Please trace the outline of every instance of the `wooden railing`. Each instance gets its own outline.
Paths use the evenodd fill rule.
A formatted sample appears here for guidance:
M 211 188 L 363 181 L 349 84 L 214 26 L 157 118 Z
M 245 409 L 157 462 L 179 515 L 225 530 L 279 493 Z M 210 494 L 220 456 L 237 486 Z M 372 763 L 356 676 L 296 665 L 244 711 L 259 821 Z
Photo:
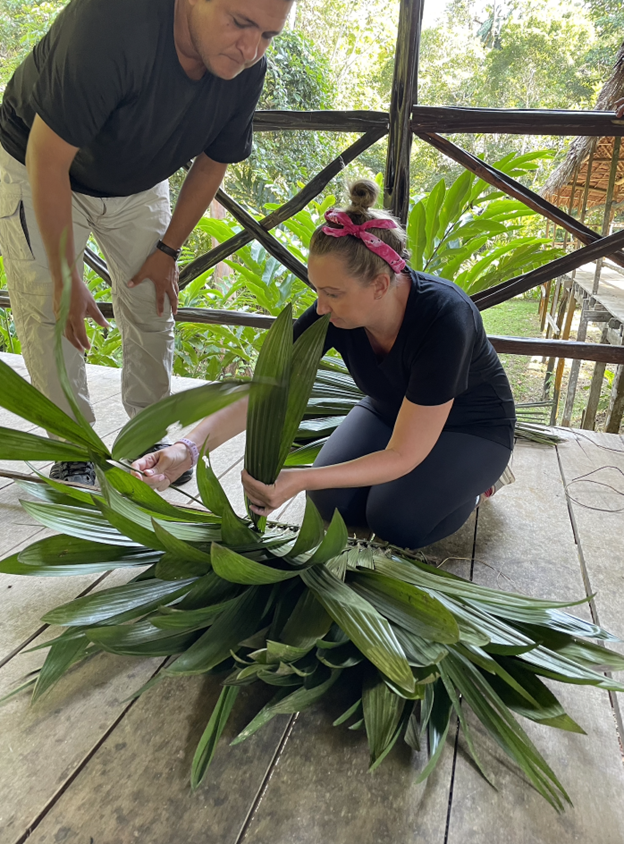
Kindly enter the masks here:
M 401 0 L 391 105 L 389 113 L 366 111 L 258 111 L 254 120 L 254 131 L 318 131 L 362 134 L 290 200 L 258 221 L 222 190 L 216 197 L 242 226 L 242 231 L 186 265 L 179 274 L 181 288 L 255 239 L 294 274 L 307 283 L 307 268 L 272 235 L 270 231 L 296 214 L 318 195 L 344 168 L 383 137 L 388 136 L 384 205 L 405 222 L 408 210 L 410 153 L 415 135 L 507 195 L 516 198 L 575 237 L 584 247 L 535 270 L 472 296 L 479 309 L 489 308 L 597 258 L 607 257 L 624 268 L 624 232 L 606 238 L 507 175 L 468 152 L 438 133 L 499 133 L 512 134 L 624 136 L 624 120 L 616 120 L 613 114 L 602 112 L 460 108 L 422 106 L 417 104 L 418 57 L 424 0 Z M 552 355 L 623 364 L 622 349 L 596 344 L 535 339 L 493 338 L 497 348 L 505 353 Z M 273 319 L 265 315 L 195 308 L 180 308 L 176 320 L 185 322 L 268 327 Z M 86 263 L 110 284 L 110 278 L 105 263 L 88 249 L 85 254 Z M 105 316 L 112 316 L 111 305 L 100 304 Z M 0 295 L 0 306 L 11 306 L 5 293 Z

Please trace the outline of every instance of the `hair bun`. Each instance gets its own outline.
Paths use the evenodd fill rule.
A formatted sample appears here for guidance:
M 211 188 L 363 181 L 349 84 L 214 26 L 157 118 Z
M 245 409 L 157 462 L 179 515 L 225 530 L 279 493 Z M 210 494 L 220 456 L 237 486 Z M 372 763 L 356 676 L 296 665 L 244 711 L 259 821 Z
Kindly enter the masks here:
M 362 179 L 352 183 L 349 187 L 351 204 L 346 213 L 364 213 L 374 206 L 380 193 L 380 189 L 376 183 L 367 179 Z

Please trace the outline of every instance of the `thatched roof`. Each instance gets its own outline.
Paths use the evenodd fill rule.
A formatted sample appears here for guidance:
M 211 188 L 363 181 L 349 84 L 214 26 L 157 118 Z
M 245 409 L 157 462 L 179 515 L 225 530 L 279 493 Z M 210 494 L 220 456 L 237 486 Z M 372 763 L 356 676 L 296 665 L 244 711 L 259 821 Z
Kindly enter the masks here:
M 550 177 L 541 192 L 543 196 L 561 206 L 569 207 L 573 187 L 576 179 L 573 208 L 579 209 L 582 205 L 585 188 L 587 181 L 591 153 L 593 152 L 587 208 L 591 208 L 604 204 L 608 186 L 614 147 L 614 137 L 595 138 L 583 136 L 575 139 L 571 144 L 566 158 Z M 601 90 L 594 110 L 614 112 L 615 101 L 624 97 L 624 42 L 618 52 L 613 74 Z M 624 202 L 624 138 L 620 150 L 614 197 L 616 203 Z

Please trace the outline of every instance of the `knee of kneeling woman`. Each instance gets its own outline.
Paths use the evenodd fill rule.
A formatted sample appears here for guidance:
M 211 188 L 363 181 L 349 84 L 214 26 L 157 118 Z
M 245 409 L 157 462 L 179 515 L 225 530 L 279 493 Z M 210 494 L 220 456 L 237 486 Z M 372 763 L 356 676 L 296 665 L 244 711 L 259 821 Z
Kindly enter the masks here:
M 309 490 L 306 494 L 318 510 L 322 518 L 326 522 L 330 522 L 337 505 L 336 499 L 331 490 Z
M 428 538 L 431 532 L 431 525 L 420 524 L 416 516 L 408 521 L 399 518 L 391 512 L 371 507 L 367 509 L 367 524 L 377 537 L 398 547 L 414 550 L 429 545 Z

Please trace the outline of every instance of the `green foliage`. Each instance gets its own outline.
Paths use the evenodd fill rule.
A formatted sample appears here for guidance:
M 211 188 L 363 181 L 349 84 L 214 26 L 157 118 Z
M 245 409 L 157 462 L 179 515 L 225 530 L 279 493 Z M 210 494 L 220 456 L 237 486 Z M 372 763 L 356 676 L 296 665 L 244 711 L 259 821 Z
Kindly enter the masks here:
M 413 204 L 408 219 L 408 247 L 411 252 L 411 265 L 415 270 L 427 272 L 452 280 L 470 294 L 480 291 L 512 277 L 540 266 L 562 255 L 561 250 L 544 248 L 548 240 L 533 235 L 521 236 L 526 218 L 537 215 L 521 202 L 505 196 L 465 170 L 447 189 L 444 179 L 439 180 L 430 193 Z M 540 160 L 551 157 L 547 151 L 537 151 L 520 156 L 512 153 L 496 163 L 497 169 L 515 178 L 536 169 Z
M 134 566 L 139 575 L 128 583 L 80 597 L 48 612 L 43 621 L 67 628 L 54 639 L 36 647 L 49 648 L 43 667 L 6 697 L 33 686 L 35 700 L 56 684 L 68 669 L 91 654 L 103 651 L 142 658 L 156 655 L 173 657 L 160 676 L 172 677 L 220 673 L 224 687 L 198 745 L 192 765 L 191 784 L 196 789 L 206 773 L 235 704 L 239 686 L 259 682 L 278 687 L 274 696 L 235 738 L 236 743 L 249 737 L 276 715 L 295 713 L 315 704 L 338 682 L 351 690 L 357 700 L 335 723 L 366 729 L 373 771 L 400 738 L 416 749 L 427 739 L 430 758 L 419 777 L 427 777 L 442 757 L 452 713 L 456 712 L 471 754 L 486 777 L 466 715 L 469 708 L 492 739 L 502 747 L 544 798 L 560 811 L 569 799 L 559 780 L 519 724 L 516 715 L 554 728 L 582 732 L 540 677 L 623 692 L 623 685 L 600 671 L 624 669 L 624 659 L 618 652 L 591 644 L 587 639 L 614 640 L 604 629 L 564 612 L 570 604 L 536 599 L 479 586 L 405 555 L 400 549 L 352 541 L 338 512 L 326 533 L 311 501 L 300 534 L 275 524 L 263 536 L 242 519 L 228 540 L 230 508 L 213 473 L 205 472 L 202 481 L 204 502 L 216 502 L 221 514 L 194 510 L 199 521 L 189 522 L 189 511 L 163 501 L 120 470 L 105 452 L 95 451 L 101 488 L 90 493 L 47 480 L 39 502 L 22 502 L 30 514 L 62 535 L 42 540 L 0 562 L 0 572 L 16 575 L 70 575 Z M 275 378 L 272 359 L 290 328 L 289 309 L 269 334 L 260 368 L 264 379 Z M 264 440 L 288 440 L 293 421 L 258 429 L 251 441 L 249 462 L 255 466 L 264 453 Z M 29 394 L 29 418 L 36 414 L 46 427 L 60 422 L 42 396 Z M 69 446 L 92 449 L 98 444 L 85 443 L 81 424 L 73 422 L 64 433 Z M 14 408 L 7 390 L 0 390 L 0 405 Z M 236 547 L 241 536 L 254 539 L 248 550 Z M 14 459 L 22 459 L 22 445 L 16 444 Z M 156 683 L 154 679 L 134 695 L 142 694 Z

